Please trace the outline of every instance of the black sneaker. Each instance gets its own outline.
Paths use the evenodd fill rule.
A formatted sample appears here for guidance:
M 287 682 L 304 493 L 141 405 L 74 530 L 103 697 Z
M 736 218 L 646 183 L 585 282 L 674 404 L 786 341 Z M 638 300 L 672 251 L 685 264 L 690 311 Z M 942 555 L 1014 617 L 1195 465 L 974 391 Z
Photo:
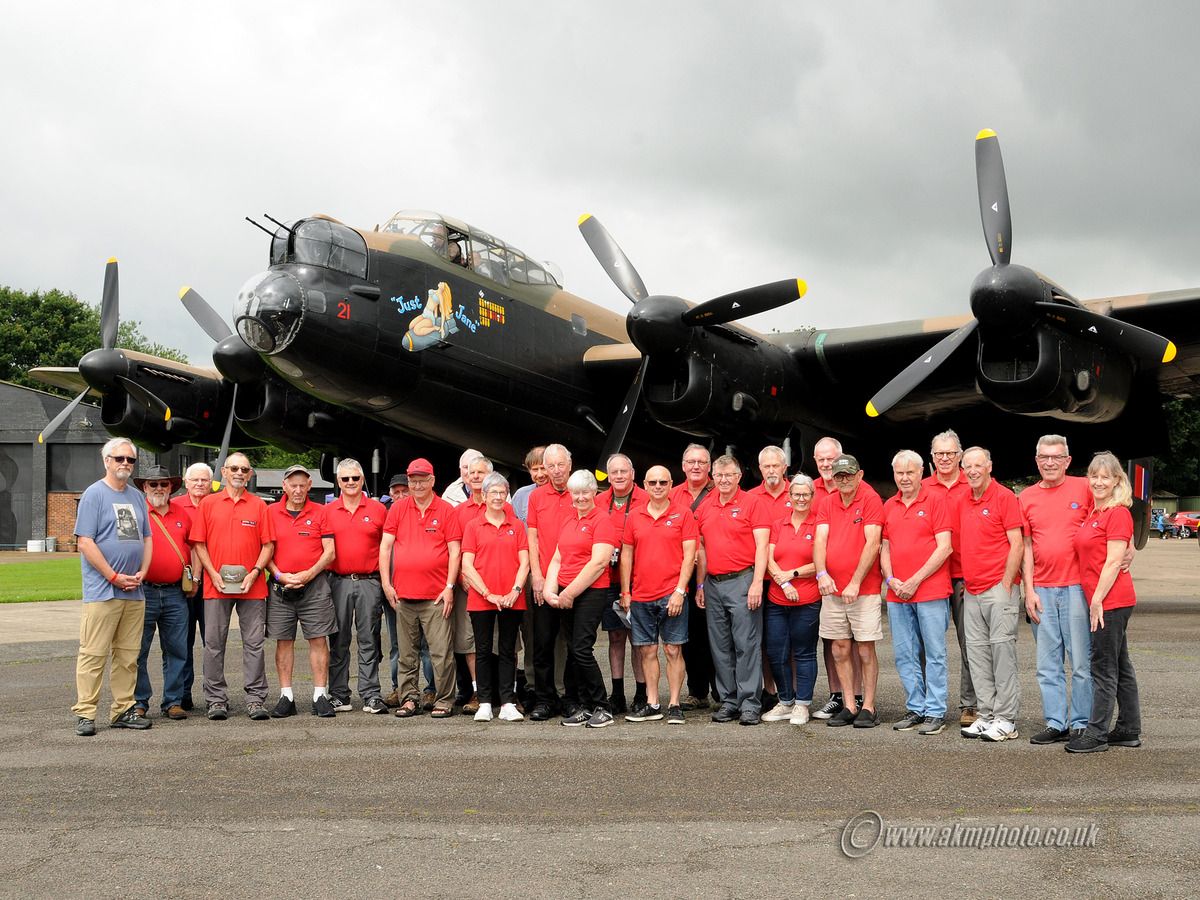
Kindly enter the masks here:
M 851 711 L 843 705 L 839 704 L 840 707 L 837 712 L 828 718 L 827 727 L 842 727 L 850 725 L 855 721 L 857 713 Z
M 136 730 L 144 730 L 150 728 L 152 724 L 150 720 L 139 713 L 137 707 L 131 707 L 111 722 L 111 728 L 126 728 Z
M 593 716 L 592 712 L 584 709 L 579 709 L 572 714 L 563 717 L 561 723 L 564 726 L 575 727 L 587 725 Z
M 75 727 L 75 734 L 78 736 L 94 736 L 96 732 L 95 724 L 94 720 L 83 717 L 77 717 L 77 721 Z
M 839 695 L 831 695 L 830 697 L 822 707 L 812 712 L 812 718 L 819 719 L 830 719 L 841 711 L 844 707 L 843 703 Z
M 1069 739 L 1081 737 L 1086 733 L 1086 727 L 1080 727 L 1078 728 L 1074 728 L 1069 730 Z
M 215 721 L 222 721 L 228 719 L 228 708 L 226 703 L 218 701 L 208 704 L 206 715 L 207 719 Z
M 667 718 L 667 725 L 680 725 L 685 724 L 685 717 L 681 706 L 676 705 L 668 707 Z
M 722 723 L 729 723 L 737 720 L 739 715 L 737 707 L 730 705 L 722 704 L 711 716 L 713 722 Z
M 564 702 L 561 714 L 563 718 L 571 718 L 581 712 L 587 712 L 590 717 L 591 710 L 586 710 L 576 702 Z
M 1134 748 L 1140 747 L 1142 742 L 1138 733 L 1134 732 L 1114 731 L 1109 732 L 1107 736 L 1107 743 L 1111 746 Z
M 861 707 L 853 722 L 853 727 L 861 729 L 868 728 L 873 728 L 879 725 L 879 720 L 876 711 L 870 710 L 865 707 Z
M 328 695 L 323 694 L 314 701 L 311 714 L 320 717 L 327 718 L 331 718 L 336 716 L 335 708 L 331 699 Z
M 586 727 L 591 728 L 602 728 L 613 724 L 614 720 L 613 714 L 603 708 L 597 708 L 586 722 Z
M 543 703 L 537 703 L 530 712 L 529 718 L 534 721 L 546 721 L 553 717 L 553 711 L 549 704 Z
M 893 730 L 898 731 L 907 731 L 912 730 L 924 722 L 925 717 L 920 714 L 910 710 L 906 712 L 905 716 L 893 724 Z
M 739 723 L 744 726 L 755 726 L 761 724 L 761 713 L 756 710 L 745 710 L 740 713 Z
M 370 714 L 378 714 L 385 713 L 388 708 L 381 697 L 372 697 L 365 701 L 362 711 Z
M 661 720 L 663 716 L 662 710 L 660 705 L 651 705 L 644 703 L 634 707 L 625 717 L 627 721 L 634 722 L 640 722 L 652 720 Z
M 1044 745 L 1067 741 L 1071 735 L 1065 730 L 1055 728 L 1051 726 L 1047 726 L 1029 738 L 1029 743 L 1036 745 Z
M 353 707 L 348 698 L 346 699 L 339 699 L 330 697 L 330 702 L 332 707 L 335 712 L 349 712 L 353 710 Z
M 629 709 L 623 692 L 614 692 L 609 698 L 611 709 L 614 714 L 624 714 Z M 634 707 L 638 706 L 635 701 Z
M 942 733 L 946 727 L 945 719 L 941 717 L 926 717 L 921 725 L 917 730 L 918 735 L 936 735 Z
M 297 708 L 294 699 L 281 695 L 277 703 L 270 713 L 271 718 L 285 718 L 297 715 Z
M 1108 743 L 1091 736 L 1084 733 L 1077 737 L 1072 737 L 1066 745 L 1066 751 L 1073 753 L 1080 753 L 1103 752 L 1108 751 Z

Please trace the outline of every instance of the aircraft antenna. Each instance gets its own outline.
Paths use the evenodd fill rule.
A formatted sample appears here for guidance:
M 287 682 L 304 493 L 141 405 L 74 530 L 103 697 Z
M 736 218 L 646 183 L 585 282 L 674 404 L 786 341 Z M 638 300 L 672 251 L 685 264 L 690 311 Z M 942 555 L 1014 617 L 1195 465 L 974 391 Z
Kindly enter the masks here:
M 264 213 L 264 217 L 286 231 L 290 234 L 293 234 L 294 228 L 283 223 L 268 214 Z
M 274 238 L 274 233 L 267 229 L 256 221 L 247 216 L 246 215 L 245 220 L 273 238 Z

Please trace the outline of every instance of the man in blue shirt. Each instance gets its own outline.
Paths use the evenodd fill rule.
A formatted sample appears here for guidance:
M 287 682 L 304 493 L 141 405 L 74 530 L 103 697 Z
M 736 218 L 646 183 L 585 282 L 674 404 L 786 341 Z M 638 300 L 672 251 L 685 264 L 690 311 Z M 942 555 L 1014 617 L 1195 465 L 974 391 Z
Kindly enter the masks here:
M 111 654 L 110 686 L 112 695 L 111 720 L 112 728 L 147 729 L 152 723 L 137 712 L 134 703 L 138 659 L 144 622 L 144 599 L 142 583 L 151 561 L 152 543 L 145 497 L 128 483 L 137 463 L 137 451 L 127 439 L 113 438 L 101 448 L 105 477 L 91 485 L 80 498 L 74 532 L 81 557 L 83 604 L 77 670 L 76 735 L 94 736 L 97 706 L 106 662 Z

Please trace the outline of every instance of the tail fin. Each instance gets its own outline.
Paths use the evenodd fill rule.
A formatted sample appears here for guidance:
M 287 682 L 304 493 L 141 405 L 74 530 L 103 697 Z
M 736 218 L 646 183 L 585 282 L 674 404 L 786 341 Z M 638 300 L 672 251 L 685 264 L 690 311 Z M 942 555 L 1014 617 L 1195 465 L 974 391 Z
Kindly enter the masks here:
M 1134 545 L 1139 551 L 1144 547 L 1150 533 L 1152 480 L 1154 460 L 1151 456 L 1128 460 L 1127 472 L 1132 490 L 1133 500 L 1131 511 L 1134 524 Z

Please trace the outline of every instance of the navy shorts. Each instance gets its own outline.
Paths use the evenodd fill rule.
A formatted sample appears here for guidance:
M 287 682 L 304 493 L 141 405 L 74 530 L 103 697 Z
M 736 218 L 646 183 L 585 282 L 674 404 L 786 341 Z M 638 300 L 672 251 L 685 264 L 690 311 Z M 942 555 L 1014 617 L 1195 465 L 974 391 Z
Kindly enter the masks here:
M 688 642 L 688 603 L 685 597 L 680 614 L 674 617 L 669 616 L 667 610 L 672 594 L 658 600 L 645 602 L 631 602 L 630 613 L 632 628 L 632 645 L 637 646 L 646 646 L 657 645 L 661 638 L 662 643 L 680 645 Z

